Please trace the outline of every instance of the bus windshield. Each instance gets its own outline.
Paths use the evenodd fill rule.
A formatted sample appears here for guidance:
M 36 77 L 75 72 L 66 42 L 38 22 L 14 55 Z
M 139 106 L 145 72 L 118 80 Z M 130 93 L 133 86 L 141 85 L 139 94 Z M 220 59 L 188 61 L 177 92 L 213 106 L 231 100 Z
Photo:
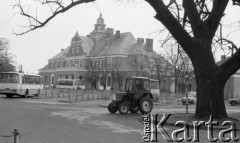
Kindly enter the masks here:
M 19 74 L 15 73 L 0 73 L 0 83 L 19 83 Z

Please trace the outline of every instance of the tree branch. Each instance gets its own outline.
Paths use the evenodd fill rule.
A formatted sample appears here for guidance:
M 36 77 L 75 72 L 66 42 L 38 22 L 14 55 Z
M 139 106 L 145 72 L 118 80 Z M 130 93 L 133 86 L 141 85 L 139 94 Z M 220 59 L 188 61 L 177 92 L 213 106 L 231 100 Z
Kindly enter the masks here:
M 240 68 L 240 49 L 238 49 L 227 61 L 220 66 L 219 75 L 224 77 L 222 78 L 225 80 L 226 80 L 232 75 L 237 72 Z
M 222 17 L 224 16 L 224 12 L 226 8 L 229 1 L 230 0 L 213 0 L 213 7 L 211 12 L 209 16 L 205 22 L 206 26 L 208 32 L 207 32 L 209 37 L 211 37 L 211 39 L 209 39 L 209 41 L 213 41 L 212 40 L 219 25 Z
M 15 33 L 14 31 L 14 34 L 18 35 L 22 35 L 39 28 L 43 27 L 50 21 L 59 14 L 67 11 L 73 7 L 78 5 L 80 4 L 93 2 L 96 0 L 82 0 L 72 1 L 69 5 L 65 6 L 62 5 L 62 0 L 50 0 L 42 1 L 38 0 L 42 5 L 49 4 L 56 4 L 58 6 L 55 11 L 52 10 L 53 12 L 51 16 L 50 16 L 42 22 L 38 20 L 38 19 L 24 11 L 23 7 L 20 2 L 13 6 L 19 8 L 21 12 L 19 13 L 23 16 L 29 19 L 28 31 L 27 29 L 26 31 L 19 33 Z M 31 23 L 33 22 L 37 22 L 35 24 Z
M 196 36 L 197 35 L 196 32 L 199 26 L 201 21 L 200 16 L 200 14 L 198 12 L 194 3 L 194 1 L 190 0 L 183 0 L 183 8 L 184 6 L 186 16 L 189 18 L 189 21 L 191 25 L 193 33 Z
M 155 18 L 161 22 L 169 31 L 173 36 L 179 43 L 184 49 L 188 54 L 188 55 L 192 55 L 193 54 L 189 54 L 193 52 L 196 47 L 195 47 L 191 44 L 193 43 L 188 41 L 193 41 L 192 37 L 191 37 L 179 22 L 171 13 L 167 7 L 163 2 L 162 0 L 144 0 L 147 2 L 153 7 L 157 14 L 156 14 Z M 182 34 L 179 34 L 180 33 Z

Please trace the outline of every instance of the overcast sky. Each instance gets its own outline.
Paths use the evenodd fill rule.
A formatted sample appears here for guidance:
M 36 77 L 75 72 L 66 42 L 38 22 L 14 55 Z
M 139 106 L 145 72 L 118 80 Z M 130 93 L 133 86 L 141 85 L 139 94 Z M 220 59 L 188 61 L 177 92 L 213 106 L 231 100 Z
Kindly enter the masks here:
M 161 26 L 159 22 L 153 18 L 155 12 L 153 10 L 147 3 L 143 1 L 139 2 L 135 0 L 135 2 L 124 3 L 120 3 L 115 0 L 98 0 L 94 5 L 93 3 L 80 5 L 63 14 L 59 15 L 46 26 L 43 28 L 33 31 L 22 36 L 16 36 L 13 34 L 13 30 L 18 32 L 21 31 L 20 27 L 16 24 L 24 24 L 24 20 L 14 15 L 15 12 L 9 4 L 10 4 L 9 0 L 1 0 L 0 3 L 0 37 L 10 39 L 10 52 L 17 57 L 15 59 L 18 65 L 23 65 L 23 71 L 30 73 L 37 73 L 40 68 L 47 64 L 47 60 L 59 52 L 60 50 L 69 46 L 71 38 L 73 37 L 76 31 L 78 31 L 80 35 L 85 36 L 89 34 L 94 28 L 94 24 L 96 23 L 96 19 L 100 16 L 99 15 L 101 11 L 107 27 L 114 28 L 114 30 L 119 30 L 122 32 L 132 32 L 135 38 L 141 37 L 146 38 L 155 38 L 156 36 L 155 32 L 157 32 Z M 153 41 L 156 43 L 158 41 Z
M 62 49 L 70 45 L 70 41 L 76 31 L 83 36 L 87 35 L 94 29 L 94 25 L 101 11 L 105 20 L 106 26 L 122 32 L 131 32 L 136 38 L 140 37 L 145 38 L 154 38 L 154 49 L 159 50 L 158 39 L 156 36 L 156 32 L 163 27 L 154 17 L 155 13 L 151 7 L 143 0 L 134 0 L 134 2 L 127 0 L 123 3 L 119 2 L 119 0 L 98 0 L 94 3 L 80 5 L 71 9 L 67 12 L 59 15 L 51 21 L 43 28 L 33 31 L 22 36 L 15 36 L 12 31 L 21 32 L 20 27 L 16 24 L 24 25 L 25 21 L 17 16 L 13 16 L 16 13 L 10 5 L 14 0 L 0 0 L 0 37 L 10 39 L 10 52 L 14 55 L 18 65 L 23 65 L 23 71 L 30 73 L 38 73 L 38 70 L 47 64 L 48 60 L 55 55 Z M 235 7 L 227 10 L 230 14 L 226 15 L 225 22 L 233 22 L 239 19 L 240 12 L 239 11 L 239 7 Z M 239 34 L 236 32 L 233 36 L 237 39 Z M 232 11 L 236 13 L 231 14 Z M 239 43 L 240 39 L 236 41 Z M 40 15 L 44 17 L 44 14 Z

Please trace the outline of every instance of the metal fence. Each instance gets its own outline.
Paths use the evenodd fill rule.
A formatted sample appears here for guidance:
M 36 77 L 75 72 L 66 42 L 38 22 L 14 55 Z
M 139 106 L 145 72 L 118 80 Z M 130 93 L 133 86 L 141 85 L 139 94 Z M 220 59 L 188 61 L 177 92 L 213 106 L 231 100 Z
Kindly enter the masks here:
M 38 98 L 67 98 L 69 102 L 83 101 L 88 100 L 105 99 L 110 99 L 111 95 L 116 93 L 118 91 L 108 90 L 89 90 L 73 89 L 69 89 L 51 88 L 46 88 L 41 90 L 39 96 L 38 94 Z

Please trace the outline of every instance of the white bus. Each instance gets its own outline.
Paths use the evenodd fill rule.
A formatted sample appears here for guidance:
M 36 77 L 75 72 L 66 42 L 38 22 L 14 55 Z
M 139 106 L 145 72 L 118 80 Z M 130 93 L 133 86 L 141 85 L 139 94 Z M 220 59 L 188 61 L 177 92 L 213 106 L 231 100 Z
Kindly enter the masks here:
M 40 94 L 40 90 L 43 89 L 42 81 L 42 77 L 39 75 L 34 75 L 22 73 L 14 72 L 1 72 L 0 75 L 0 94 L 4 94 L 9 98 L 15 96 L 26 97 L 30 95 L 34 95 L 37 96 Z
M 76 79 L 60 79 L 57 81 L 56 88 L 69 89 L 85 89 L 85 85 L 84 85 L 82 80 Z

